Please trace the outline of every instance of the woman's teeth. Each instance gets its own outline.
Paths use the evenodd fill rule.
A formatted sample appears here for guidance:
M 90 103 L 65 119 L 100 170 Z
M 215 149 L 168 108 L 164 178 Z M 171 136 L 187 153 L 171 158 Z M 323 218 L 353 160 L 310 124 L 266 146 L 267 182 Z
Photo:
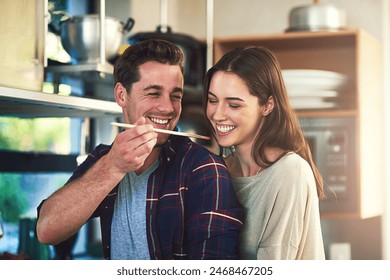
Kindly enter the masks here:
M 233 125 L 217 125 L 216 127 L 218 132 L 225 133 L 227 133 L 231 131 L 237 127 Z
M 169 120 L 165 119 L 150 118 L 151 121 L 155 123 L 164 125 L 168 123 Z

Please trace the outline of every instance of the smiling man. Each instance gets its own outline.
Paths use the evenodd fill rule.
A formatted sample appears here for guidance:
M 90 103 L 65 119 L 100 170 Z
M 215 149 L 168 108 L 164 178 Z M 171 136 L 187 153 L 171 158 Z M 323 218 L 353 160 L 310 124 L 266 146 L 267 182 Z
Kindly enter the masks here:
M 117 61 L 114 68 L 115 84 L 114 92 L 116 101 L 123 110 L 123 122 L 137 125 L 119 133 L 111 146 L 99 145 L 80 166 L 64 186 L 39 205 L 38 212 L 37 232 L 40 242 L 48 244 L 63 244 L 79 230 L 83 224 L 93 217 L 100 217 L 101 223 L 103 255 L 107 259 L 237 259 L 238 243 L 238 234 L 242 224 L 242 210 L 235 196 L 227 169 L 222 159 L 185 137 L 171 135 L 154 132 L 153 127 L 168 130 L 175 129 L 181 113 L 181 102 L 183 95 L 183 54 L 177 46 L 162 40 L 148 40 L 130 46 Z

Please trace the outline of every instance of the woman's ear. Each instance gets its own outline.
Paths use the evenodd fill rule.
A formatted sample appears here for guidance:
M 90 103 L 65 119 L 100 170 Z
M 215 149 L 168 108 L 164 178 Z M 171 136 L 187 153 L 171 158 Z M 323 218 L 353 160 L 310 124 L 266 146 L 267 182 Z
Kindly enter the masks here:
M 274 97 L 272 96 L 271 95 L 268 99 L 266 104 L 265 104 L 263 112 L 263 116 L 267 116 L 268 115 L 273 111 L 275 103 L 274 102 Z
M 117 83 L 114 88 L 114 94 L 116 102 L 120 107 L 124 107 L 126 103 L 127 94 L 127 90 L 126 90 L 121 83 Z

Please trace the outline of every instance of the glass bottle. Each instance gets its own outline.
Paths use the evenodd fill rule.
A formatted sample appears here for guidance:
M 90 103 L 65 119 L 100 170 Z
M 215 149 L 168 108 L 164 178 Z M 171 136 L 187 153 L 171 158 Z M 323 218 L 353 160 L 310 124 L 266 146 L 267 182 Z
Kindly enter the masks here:
M 0 212 L 0 240 L 1 240 L 4 234 L 4 224 L 1 211 Z

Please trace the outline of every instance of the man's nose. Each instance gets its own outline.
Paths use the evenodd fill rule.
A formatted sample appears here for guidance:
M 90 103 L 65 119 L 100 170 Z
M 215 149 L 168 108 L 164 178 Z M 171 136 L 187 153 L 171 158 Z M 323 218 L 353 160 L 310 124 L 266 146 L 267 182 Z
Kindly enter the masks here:
M 174 111 L 174 109 L 172 101 L 170 97 L 171 96 L 167 96 L 163 95 L 164 96 L 161 96 L 158 102 L 159 102 L 158 106 L 157 107 L 159 111 L 167 113 Z

